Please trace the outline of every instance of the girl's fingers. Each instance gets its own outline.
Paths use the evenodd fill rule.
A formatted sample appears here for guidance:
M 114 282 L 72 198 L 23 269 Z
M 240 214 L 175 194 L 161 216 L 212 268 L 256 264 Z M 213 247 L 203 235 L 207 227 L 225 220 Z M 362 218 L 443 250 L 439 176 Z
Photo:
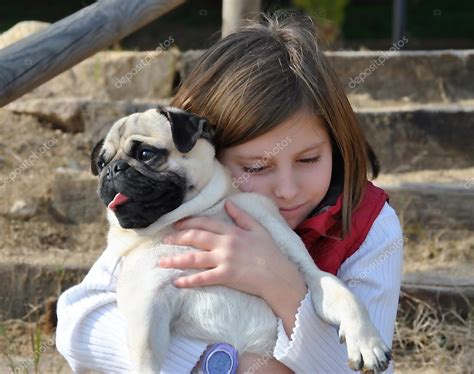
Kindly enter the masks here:
M 218 268 L 214 268 L 209 270 L 197 273 L 189 276 L 178 278 L 173 282 L 176 287 L 184 288 L 193 287 L 197 287 L 213 285 L 219 284 L 221 277 L 221 272 Z
M 179 245 L 186 246 L 190 246 L 198 249 L 210 251 L 215 248 L 218 247 L 219 243 L 220 236 L 209 232 L 197 229 L 191 229 L 187 230 L 179 231 L 173 234 L 165 236 L 162 241 L 162 243 L 167 244 Z
M 175 222 L 175 228 L 179 230 L 190 228 L 194 228 L 199 229 L 221 235 L 228 234 L 233 227 L 231 224 L 214 219 L 204 216 L 199 216 L 197 217 L 187 218 L 181 221 Z
M 225 209 L 229 215 L 239 227 L 247 231 L 256 231 L 262 228 L 261 224 L 252 216 L 248 214 L 240 208 L 235 204 L 228 199 L 225 204 Z
M 215 267 L 217 265 L 214 256 L 213 252 L 207 252 L 198 251 L 194 252 L 190 252 L 179 255 L 168 257 L 163 257 L 159 259 L 158 265 L 163 268 L 174 268 L 187 269 L 192 268 L 196 269 L 211 268 Z

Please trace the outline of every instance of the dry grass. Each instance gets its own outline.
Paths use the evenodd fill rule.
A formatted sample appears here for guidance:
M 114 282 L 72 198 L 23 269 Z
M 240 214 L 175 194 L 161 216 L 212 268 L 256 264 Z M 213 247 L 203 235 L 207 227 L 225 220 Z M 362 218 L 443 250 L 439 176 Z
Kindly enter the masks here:
M 403 294 L 403 306 L 399 308 L 393 345 L 393 349 L 396 373 L 440 374 L 451 373 L 474 373 L 474 322 L 473 317 L 474 305 L 466 318 L 452 310 L 441 313 L 434 307 L 422 301 Z M 5 335 L 0 334 L 0 368 L 5 368 L 6 353 L 12 356 L 22 355 L 23 360 L 16 358 L 16 363 L 25 361 L 27 357 L 34 358 L 33 332 L 38 324 L 30 323 L 9 321 L 3 324 Z M 58 353 L 51 355 L 55 350 L 50 341 L 55 335 L 43 335 L 41 345 L 46 347 L 46 353 L 48 357 L 41 357 L 43 373 L 70 373 L 68 366 Z M 25 372 L 35 373 L 34 364 Z M 5 339 L 8 334 L 8 343 Z
M 421 372 L 426 373 L 474 373 L 474 321 L 473 316 L 474 308 L 472 304 L 468 316 L 462 317 L 454 310 L 441 312 L 425 302 L 404 294 L 404 307 L 399 309 L 393 343 L 393 349 L 397 372 L 405 373 Z
M 474 373 L 474 306 L 466 300 L 467 305 L 471 305 L 469 314 L 461 316 L 455 309 L 443 310 L 434 301 L 430 304 L 402 292 L 403 303 L 399 307 L 393 344 L 396 373 L 424 373 L 428 374 L 455 373 Z M 472 278 L 474 261 L 474 233 L 467 230 L 427 230 L 420 224 L 404 222 L 404 233 L 408 239 L 404 251 L 404 273 L 425 271 L 459 279 Z
M 96 225 L 69 226 L 47 220 L 46 203 L 43 199 L 49 194 L 48 189 L 52 182 L 53 170 L 58 167 L 67 167 L 72 159 L 86 171 L 89 166 L 89 150 L 80 134 L 67 134 L 52 129 L 27 116 L 19 116 L 0 110 L 0 121 L 3 131 L 0 150 L 0 177 L 5 177 L 45 141 L 55 136 L 59 137 L 57 145 L 17 178 L 15 183 L 5 188 L 0 205 L 0 211 L 7 211 L 14 200 L 26 197 L 37 197 L 40 201 L 38 216 L 26 221 L 12 221 L 0 216 L 1 251 L 4 258 L 21 254 L 30 261 L 43 261 L 47 250 L 56 249 L 53 256 L 70 259 L 77 254 L 88 256 L 88 260 L 73 260 L 79 263 L 92 263 L 105 243 L 104 230 Z M 454 311 L 439 312 L 434 306 L 404 295 L 404 304 L 399 310 L 393 345 L 396 373 L 474 373 L 473 309 L 468 316 L 461 317 Z M 405 247 L 405 271 L 445 271 L 456 276 L 471 275 L 474 263 L 474 233 L 449 230 L 428 231 L 423 222 L 408 222 L 403 211 L 398 211 L 408 241 Z M 0 373 L 7 373 L 9 365 L 7 354 L 17 362 L 35 359 L 34 348 L 44 346 L 45 352 L 40 359 L 41 373 L 71 373 L 68 367 L 50 342 L 52 335 L 44 334 L 42 343 L 38 343 L 36 323 L 18 320 L 0 321 Z M 27 367 L 28 372 L 35 372 L 34 362 Z M 35 181 L 33 189 L 31 181 Z
M 56 374 L 68 374 L 72 372 L 63 358 L 55 349 L 55 334 L 44 334 L 41 325 L 36 322 L 26 322 L 19 320 L 7 320 L 0 323 L 0 373 L 28 374 L 32 373 L 39 374 L 47 373 Z

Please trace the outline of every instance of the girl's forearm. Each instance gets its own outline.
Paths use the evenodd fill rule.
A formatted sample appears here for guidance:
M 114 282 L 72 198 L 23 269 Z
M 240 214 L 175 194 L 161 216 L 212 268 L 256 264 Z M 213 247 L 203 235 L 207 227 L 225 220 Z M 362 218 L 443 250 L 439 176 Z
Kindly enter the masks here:
M 263 293 L 263 297 L 270 306 L 274 312 L 282 321 L 286 334 L 290 337 L 295 325 L 297 310 L 308 291 L 307 287 L 303 278 L 296 267 L 292 266 L 287 271 L 276 276 L 270 287 Z

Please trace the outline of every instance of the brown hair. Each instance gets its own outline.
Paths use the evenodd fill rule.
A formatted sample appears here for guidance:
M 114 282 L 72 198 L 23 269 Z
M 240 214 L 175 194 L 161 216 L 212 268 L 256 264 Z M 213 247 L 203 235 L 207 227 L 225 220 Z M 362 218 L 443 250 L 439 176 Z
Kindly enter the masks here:
M 287 11 L 278 11 L 271 15 L 261 14 L 262 20 L 245 26 L 214 44 L 202 55 L 193 70 L 179 88 L 171 104 L 206 118 L 215 126 L 216 133 L 214 141 L 218 157 L 221 150 L 244 143 L 264 134 L 274 128 L 301 108 L 309 108 L 323 120 L 333 145 L 333 170 L 343 174 L 342 229 L 343 237 L 349 232 L 352 213 L 360 200 L 366 184 L 369 163 L 374 179 L 378 172 L 378 164 L 353 111 L 342 86 L 319 46 L 311 18 Z

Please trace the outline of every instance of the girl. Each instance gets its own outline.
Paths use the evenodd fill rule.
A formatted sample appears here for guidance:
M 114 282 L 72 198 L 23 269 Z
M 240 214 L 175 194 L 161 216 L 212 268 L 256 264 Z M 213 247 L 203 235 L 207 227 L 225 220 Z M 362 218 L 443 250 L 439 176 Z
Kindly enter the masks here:
M 399 296 L 402 265 L 403 240 L 400 223 L 384 192 L 367 180 L 368 168 L 377 176 L 378 166 L 339 81 L 319 47 L 311 19 L 286 12 L 278 12 L 259 23 L 251 24 L 219 41 L 206 51 L 177 93 L 171 104 L 207 118 L 216 128 L 215 146 L 218 159 L 230 169 L 236 186 L 242 191 L 262 193 L 272 199 L 291 228 L 299 234 L 318 267 L 339 277 L 367 306 L 371 319 L 387 344 L 391 346 Z M 280 253 L 268 232 L 252 217 L 228 202 L 225 209 L 238 226 L 233 226 L 204 217 L 191 217 L 177 224 L 178 232 L 167 240 L 176 244 L 197 247 L 203 251 L 160 260 L 161 267 L 203 269 L 199 273 L 175 280 L 176 287 L 197 287 L 220 284 L 262 297 L 273 309 L 278 319 L 278 338 L 274 351 L 262 357 L 247 353 L 241 354 L 238 372 L 281 373 L 292 371 L 299 373 L 350 373 L 345 345 L 340 344 L 336 329 L 319 319 L 312 307 L 312 297 L 297 268 Z M 116 305 L 115 287 L 121 261 L 105 251 L 81 283 L 63 293 L 58 302 L 57 347 L 73 369 L 87 368 L 109 372 L 126 372 L 130 367 L 126 341 L 125 322 Z M 162 372 L 187 373 L 200 366 L 199 359 L 206 351 L 208 342 L 173 336 Z

